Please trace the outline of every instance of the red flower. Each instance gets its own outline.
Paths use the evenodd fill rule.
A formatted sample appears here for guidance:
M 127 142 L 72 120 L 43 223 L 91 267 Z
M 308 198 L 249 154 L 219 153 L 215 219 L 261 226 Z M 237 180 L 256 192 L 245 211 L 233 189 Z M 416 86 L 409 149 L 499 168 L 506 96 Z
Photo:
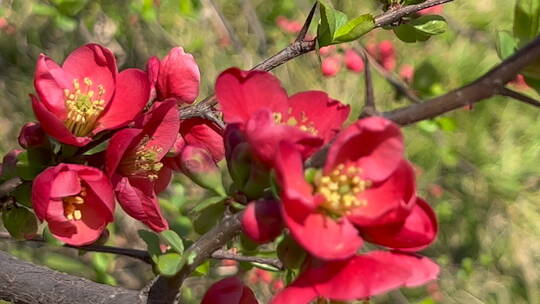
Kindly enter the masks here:
M 282 212 L 285 223 L 298 243 L 314 256 L 326 260 L 347 258 L 355 254 L 363 242 L 359 234 L 364 228 L 375 227 L 383 227 L 389 231 L 383 236 L 377 235 L 369 239 L 392 248 L 412 248 L 424 246 L 433 240 L 435 234 L 423 235 L 436 230 L 436 224 L 428 205 L 422 205 L 420 209 L 416 208 L 415 183 L 413 170 L 407 161 L 403 159 L 403 147 L 402 136 L 397 125 L 381 117 L 371 117 L 359 121 L 345 130 L 337 137 L 329 151 L 325 166 L 316 177 L 313 186 L 304 179 L 302 158 L 290 143 L 282 142 L 276 161 L 276 170 L 281 188 Z M 403 238 L 409 236 L 417 236 L 405 245 Z M 406 222 L 410 213 L 419 215 L 411 219 L 411 223 Z M 418 218 L 418 223 L 412 220 Z M 371 229 L 367 233 L 371 235 Z
M 326 58 L 322 59 L 321 66 L 321 71 L 324 76 L 328 77 L 332 77 L 338 74 L 340 70 L 342 65 L 340 55 L 333 55 Z
M 279 204 L 278 202 L 271 200 L 259 200 L 261 201 L 250 202 L 247 207 L 242 217 L 242 228 L 244 232 L 249 238 L 258 243 L 267 243 L 273 241 L 280 234 L 283 227 Z
M 443 11 L 443 5 L 436 5 L 419 11 L 417 12 L 422 15 L 433 14 L 441 14 Z
M 245 286 L 237 277 L 230 277 L 225 279 L 224 279 L 217 282 L 212 285 L 205 294 L 200 304 L 259 304 L 255 296 L 249 287 Z
M 118 128 L 132 121 L 141 111 L 148 100 L 150 89 L 148 77 L 144 71 L 136 69 L 128 69 L 117 74 L 116 62 L 112 53 L 107 49 L 96 44 L 88 44 L 72 52 L 61 66 L 45 55 L 41 54 L 38 60 L 35 74 L 34 85 L 39 98 L 31 95 L 33 110 L 43 129 L 50 135 L 63 143 L 78 146 L 82 146 L 91 141 L 91 137 L 103 130 Z
M 25 149 L 42 146 L 47 144 L 47 137 L 44 131 L 41 127 L 39 123 L 31 122 L 27 122 L 21 129 L 18 137 L 18 141 L 21 147 L 25 148 Z
M 355 50 L 351 49 L 350 49 L 345 52 L 345 63 L 348 69 L 352 71 L 360 73 L 364 70 L 364 62 L 362 58 Z
M 115 206 L 112 186 L 106 175 L 96 168 L 73 164 L 62 164 L 49 168 L 40 173 L 34 180 L 32 190 L 32 203 L 37 217 L 42 221 L 46 221 L 52 234 L 61 241 L 71 245 L 78 246 L 89 244 L 97 240 L 108 223 L 113 221 L 113 217 Z
M 124 129 L 116 133 L 111 139 L 106 152 L 106 171 L 112 180 L 118 201 L 126 212 L 133 217 L 141 221 L 152 229 L 159 232 L 168 229 L 168 224 L 161 214 L 156 194 L 165 189 L 171 178 L 171 171 L 160 162 L 172 146 L 177 136 L 179 127 L 178 112 L 176 105 L 176 101 L 172 99 L 159 104 L 148 114 L 142 120 L 137 122 L 137 128 Z
M 439 267 L 428 258 L 395 252 L 373 251 L 368 253 L 352 257 L 346 260 L 326 262 L 315 260 L 309 261 L 303 271 L 296 280 L 282 291 L 272 300 L 271 304 L 285 304 L 289 303 L 306 304 L 319 298 L 341 301 L 363 300 L 390 290 L 402 287 L 413 287 L 421 285 L 436 278 L 439 272 Z
M 164 159 L 164 164 L 170 168 L 177 171 L 181 171 L 182 154 L 184 149 L 189 146 L 204 149 L 212 156 L 213 161 L 217 163 L 223 159 L 224 155 L 223 131 L 208 120 L 197 118 L 182 120 L 180 124 L 180 130 L 175 143 L 172 148 Z
M 246 139 L 253 149 L 254 154 L 264 163 L 270 165 L 273 161 L 279 142 L 285 139 L 294 144 L 301 150 L 304 157 L 311 155 L 314 151 L 324 143 L 329 141 L 338 132 L 349 113 L 349 107 L 329 98 L 325 92 L 313 91 L 302 92 L 289 97 L 286 92 L 281 86 L 279 80 L 267 72 L 257 71 L 246 72 L 235 68 L 231 68 L 222 73 L 218 78 L 216 84 L 216 93 L 226 124 L 239 123 L 242 130 L 246 134 Z
M 199 93 L 200 77 L 199 69 L 192 55 L 184 52 L 183 47 L 175 47 L 160 61 L 156 57 L 152 57 L 147 64 L 147 68 L 149 72 L 151 81 L 155 84 L 155 88 L 158 100 L 164 100 L 168 98 L 174 98 L 180 103 L 191 103 L 195 100 Z
M 290 34 L 295 34 L 301 31 L 301 30 L 303 26 L 300 22 L 292 20 L 289 20 L 287 17 L 283 16 L 278 16 L 276 19 L 276 23 L 279 28 L 283 31 Z
M 413 81 L 414 77 L 414 68 L 413 66 L 408 64 L 404 64 L 400 69 L 399 74 L 400 78 L 406 82 L 410 84 Z

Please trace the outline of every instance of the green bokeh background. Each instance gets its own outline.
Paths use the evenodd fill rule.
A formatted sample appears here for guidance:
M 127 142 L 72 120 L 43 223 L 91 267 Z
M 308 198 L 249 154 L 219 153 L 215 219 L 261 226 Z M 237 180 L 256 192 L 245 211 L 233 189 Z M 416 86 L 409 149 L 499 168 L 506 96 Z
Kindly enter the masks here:
M 540 303 L 540 112 L 530 106 L 504 98 L 492 98 L 474 106 L 473 110 L 461 109 L 433 121 L 427 121 L 405 128 L 407 154 L 417 168 L 419 191 L 435 209 L 441 222 L 438 241 L 424 253 L 442 265 L 440 281 L 427 287 L 393 293 L 373 299 L 375 303 Z M 122 1 L 56 0 L 0 0 L 0 150 L 2 154 L 17 146 L 16 137 L 21 126 L 33 118 L 28 94 L 33 92 L 32 76 L 37 56 L 43 52 L 59 62 L 74 48 L 91 41 L 105 45 L 116 53 L 120 68 L 143 67 L 151 55 L 164 56 L 171 47 L 179 45 L 194 55 L 201 71 L 201 99 L 211 93 L 215 79 L 220 71 L 232 66 L 247 69 L 286 46 L 295 37 L 281 31 L 275 24 L 276 17 L 282 15 L 301 22 L 313 3 L 307 0 L 144 0 Z M 438 95 L 472 81 L 499 62 L 495 49 L 496 30 L 511 30 L 514 1 L 500 0 L 456 1 L 445 6 L 443 15 L 449 23 L 449 31 L 424 43 L 406 44 L 397 40 L 389 30 L 377 29 L 360 40 L 364 45 L 392 39 L 397 50 L 398 67 L 410 63 L 417 71 L 414 85 L 423 98 Z M 110 284 L 140 289 L 152 276 L 151 267 L 130 259 L 102 254 L 78 254 L 73 250 L 40 245 L 22 245 L 0 239 L 0 248 L 27 260 Z M 321 76 L 319 58 L 313 52 L 276 69 L 276 73 L 290 94 L 305 90 L 324 90 L 332 97 L 352 106 L 356 114 L 363 102 L 364 90 L 362 76 L 343 69 L 334 79 Z M 195 239 L 188 210 L 208 195 L 180 175 L 162 201 L 171 223 L 188 239 Z M 109 243 L 118 246 L 145 249 L 135 231 L 143 227 L 119 213 Z M 379 75 L 375 75 L 376 100 L 379 108 L 387 110 L 407 105 L 406 99 L 396 99 L 394 91 Z M 188 303 L 196 303 L 210 281 L 218 277 L 216 270 L 207 275 L 190 279 L 186 284 L 184 296 Z M 351 17 L 370 12 L 381 13 L 373 1 L 336 0 L 332 3 Z M 256 289 L 262 301 L 267 299 L 272 292 L 261 283 Z M 220 13 L 232 29 L 229 33 L 221 22 Z M 261 26 L 263 35 L 256 29 Z

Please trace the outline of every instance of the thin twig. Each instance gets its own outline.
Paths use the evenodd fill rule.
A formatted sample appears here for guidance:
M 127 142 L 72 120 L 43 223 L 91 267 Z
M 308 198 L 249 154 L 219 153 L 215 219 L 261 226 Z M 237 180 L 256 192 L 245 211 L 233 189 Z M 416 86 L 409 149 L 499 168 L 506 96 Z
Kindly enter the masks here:
M 367 56 L 367 52 L 363 51 L 362 53 L 362 57 L 365 64 L 364 74 L 365 78 L 365 105 L 363 110 L 361 116 L 370 116 L 377 115 L 377 112 L 375 102 L 374 90 L 373 85 L 370 68 L 370 61 Z
M 221 11 L 219 7 L 215 2 L 214 0 L 207 0 L 210 5 L 214 10 L 218 16 L 223 26 L 226 30 L 236 51 L 241 51 L 243 48 L 233 28 L 225 17 L 223 13 Z
M 516 91 L 514 91 L 505 87 L 501 87 L 498 93 L 498 95 L 499 95 L 512 98 L 516 100 L 536 107 L 540 107 L 540 102 L 528 96 Z
M 222 250 L 218 250 L 212 253 L 211 257 L 215 259 L 226 259 L 233 260 L 241 262 L 254 262 L 269 265 L 275 267 L 279 269 L 283 269 L 283 264 L 277 259 L 266 258 L 262 257 L 250 256 L 243 256 Z
M 248 24 L 251 28 L 259 41 L 258 50 L 259 53 L 264 54 L 267 48 L 267 43 L 266 34 L 257 14 L 256 10 L 254 9 L 253 5 L 250 0 L 242 0 L 243 4 L 242 7 L 247 20 Z
M 23 180 L 19 177 L 14 177 L 0 184 L 0 200 L 7 196 L 23 183 Z
M 362 51 L 364 51 L 370 62 L 377 72 L 386 79 L 386 81 L 392 85 L 397 91 L 407 97 L 411 102 L 416 103 L 421 103 L 422 101 L 412 90 L 411 88 L 397 77 L 396 78 L 395 74 L 387 70 L 376 61 L 367 51 L 362 45 L 361 47 Z

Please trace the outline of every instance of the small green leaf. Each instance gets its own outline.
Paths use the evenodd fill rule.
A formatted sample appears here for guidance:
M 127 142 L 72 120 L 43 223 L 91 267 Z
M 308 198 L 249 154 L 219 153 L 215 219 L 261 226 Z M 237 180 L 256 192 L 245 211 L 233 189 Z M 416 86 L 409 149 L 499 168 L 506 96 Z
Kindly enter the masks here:
M 174 231 L 170 230 L 165 230 L 160 233 L 160 234 L 165 240 L 177 253 L 182 254 L 183 254 L 184 248 L 183 242 L 181 238 Z
M 157 264 L 160 273 L 165 276 L 172 276 L 179 272 L 182 267 L 184 262 L 180 254 L 174 253 L 170 253 L 159 256 Z
M 432 35 L 436 35 L 444 33 L 446 30 L 447 25 L 446 21 L 443 16 L 435 15 L 424 15 L 414 20 L 410 23 L 416 30 L 425 34 Z
M 412 25 L 408 24 L 403 24 L 399 26 L 394 28 L 393 30 L 397 38 L 404 42 L 411 43 L 413 43 L 419 41 L 425 41 L 430 38 L 430 36 L 417 31 L 416 30 Z
M 209 274 L 210 270 L 210 263 L 208 259 L 207 261 L 203 263 L 196 268 L 194 272 L 195 275 L 202 276 L 206 276 Z
M 213 196 L 204 200 L 198 204 L 192 209 L 191 208 L 191 213 L 198 213 L 210 206 L 215 204 L 219 203 L 224 200 L 224 197 L 220 196 Z
M 187 256 L 186 260 L 188 265 L 189 265 L 193 264 L 196 257 L 197 257 L 197 253 L 195 251 L 191 251 Z
M 336 30 L 334 37 L 333 43 L 340 43 L 347 42 L 355 40 L 359 38 L 370 31 L 375 27 L 375 24 L 373 16 L 369 14 L 365 14 L 358 17 L 348 22 Z
M 255 262 L 251 262 L 252 265 L 258 268 L 269 271 L 276 272 L 280 272 L 281 270 L 279 268 L 266 264 Z
M 513 29 L 514 35 L 519 41 L 519 45 L 522 46 L 526 44 L 537 36 L 540 30 L 540 0 L 517 0 L 516 3 L 514 13 L 514 20 Z
M 318 32 L 317 37 L 320 47 L 323 47 L 332 44 L 334 39 L 336 30 L 342 26 L 347 22 L 347 16 L 343 13 L 339 11 L 334 9 L 330 4 L 325 1 L 319 1 L 320 5 L 320 11 L 321 19 L 320 23 L 318 27 Z
M 109 143 L 109 141 L 106 141 L 102 142 L 96 146 L 85 152 L 83 155 L 91 155 L 96 154 L 100 152 L 103 152 L 107 147 Z
M 517 42 L 511 34 L 507 31 L 498 31 L 497 34 L 496 46 L 498 55 L 503 60 L 511 56 L 516 51 L 517 47 Z
M 33 238 L 37 232 L 38 227 L 37 224 L 37 220 L 34 214 L 25 207 L 15 207 L 15 208 L 2 212 L 2 219 L 4 226 L 13 238 L 21 240 Z
M 138 230 L 138 234 L 144 242 L 145 242 L 147 246 L 147 250 L 150 255 L 151 259 L 156 263 L 158 262 L 158 258 L 161 254 L 160 241 L 158 235 L 155 234 L 146 230 Z
M 19 186 L 11 193 L 15 199 L 17 201 L 16 202 L 29 208 L 32 208 L 31 197 L 32 182 L 25 182 Z
M 200 213 L 195 219 L 193 223 L 194 229 L 198 234 L 203 234 L 210 230 L 222 216 L 225 210 L 225 206 L 222 204 L 215 204 L 209 206 L 200 212 Z

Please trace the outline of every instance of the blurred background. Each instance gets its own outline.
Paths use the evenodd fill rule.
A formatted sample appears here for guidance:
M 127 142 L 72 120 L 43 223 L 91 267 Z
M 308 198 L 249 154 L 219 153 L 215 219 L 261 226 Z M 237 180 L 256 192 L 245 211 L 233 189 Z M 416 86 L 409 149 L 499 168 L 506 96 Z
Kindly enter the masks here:
M 443 117 L 405 128 L 408 156 L 416 166 L 420 192 L 435 209 L 440 220 L 440 232 L 437 242 L 423 253 L 439 262 L 443 270 L 439 281 L 417 289 L 400 291 L 374 298 L 372 303 L 540 303 L 540 111 L 518 102 L 502 98 L 492 98 L 469 108 L 460 109 Z M 87 42 L 97 42 L 111 49 L 116 55 L 121 69 L 132 67 L 144 68 L 147 59 L 154 54 L 162 58 L 173 46 L 180 46 L 194 55 L 201 71 L 201 99 L 212 93 L 215 78 L 224 69 L 233 66 L 247 69 L 281 49 L 294 39 L 294 22 L 303 22 L 313 2 L 306 0 L 135 0 L 131 1 L 77 0 L 0 0 L 0 155 L 17 146 L 18 129 L 33 117 L 28 94 L 33 92 L 33 71 L 38 55 L 43 52 L 60 63 L 70 51 Z M 404 78 L 422 99 L 439 95 L 474 80 L 500 61 L 495 50 L 496 30 L 511 30 L 514 1 L 500 0 L 456 1 L 445 6 L 441 14 L 448 20 L 449 30 L 422 43 L 408 44 L 399 41 L 390 30 L 377 29 L 360 40 L 368 49 L 390 44 L 394 47 L 394 64 L 384 65 L 389 71 Z M 109 284 L 140 289 L 153 275 L 151 267 L 133 259 L 93 253 L 80 254 L 70 249 L 0 240 L 0 248 L 26 260 Z M 332 78 L 322 74 L 320 57 L 313 52 L 274 70 L 290 94 L 305 90 L 325 90 L 332 97 L 352 106 L 356 117 L 364 100 L 363 75 L 347 69 L 342 62 L 347 48 L 361 46 L 357 42 L 339 46 L 330 57 L 334 58 Z M 205 288 L 223 274 L 239 271 L 253 287 L 263 303 L 281 286 L 279 274 L 254 269 L 228 261 L 211 261 L 200 268 L 200 276 L 190 279 L 184 287 L 183 297 L 186 303 L 198 303 Z M 174 229 L 187 239 L 197 239 L 189 211 L 209 195 L 179 175 L 162 200 L 162 205 Z M 143 227 L 119 212 L 108 245 L 146 249 L 136 233 Z M 394 89 L 377 73 L 373 71 L 378 109 L 388 110 L 406 105 L 409 101 L 396 95 Z M 332 4 L 352 17 L 370 12 L 376 15 L 381 11 L 374 1 L 334 0 Z M 517 81 L 513 88 L 535 96 L 535 92 Z

